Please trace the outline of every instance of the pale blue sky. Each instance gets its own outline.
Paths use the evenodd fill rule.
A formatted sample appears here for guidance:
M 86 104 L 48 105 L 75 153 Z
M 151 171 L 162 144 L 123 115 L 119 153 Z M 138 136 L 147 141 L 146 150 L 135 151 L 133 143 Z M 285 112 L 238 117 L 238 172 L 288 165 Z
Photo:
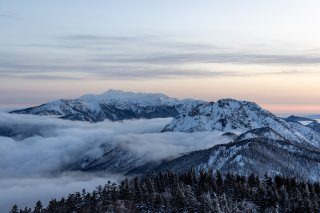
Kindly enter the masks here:
M 166 0 L 157 1 L 145 0 L 138 1 L 120 0 L 115 1 L 91 0 L 54 0 L 0 0 L 0 106 L 17 106 L 38 104 L 55 98 L 72 98 L 87 93 L 100 93 L 110 88 L 146 92 L 161 92 L 181 98 L 189 97 L 213 100 L 224 97 L 230 97 L 255 101 L 275 111 L 285 111 L 286 107 L 293 112 L 320 112 L 320 87 L 318 83 L 320 58 L 320 1 L 276 0 L 261 1 L 247 0 L 214 1 Z

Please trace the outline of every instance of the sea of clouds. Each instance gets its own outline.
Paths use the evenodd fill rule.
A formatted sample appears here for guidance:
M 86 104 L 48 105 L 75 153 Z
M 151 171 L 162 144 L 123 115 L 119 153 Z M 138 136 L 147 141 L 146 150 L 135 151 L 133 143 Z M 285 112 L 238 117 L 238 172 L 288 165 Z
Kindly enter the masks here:
M 0 116 L 0 204 L 1 212 L 6 211 L 16 202 L 22 209 L 25 205 L 32 206 L 38 199 L 46 203 L 53 197 L 59 198 L 75 191 L 80 191 L 84 188 L 91 190 L 100 185 L 104 185 L 108 180 L 115 181 L 122 179 L 124 174 L 69 172 L 68 168 L 86 157 L 97 158 L 101 157 L 104 152 L 103 147 L 113 147 L 118 145 L 137 156 L 142 156 L 148 161 L 157 161 L 167 158 L 171 158 L 195 150 L 208 148 L 219 143 L 226 143 L 231 140 L 227 137 L 222 137 L 220 132 L 201 132 L 189 133 L 169 132 L 161 133 L 162 129 L 170 122 L 171 118 L 143 120 L 130 120 L 119 122 L 106 121 L 97 123 L 70 121 L 55 118 L 24 115 L 16 115 L 3 112 Z

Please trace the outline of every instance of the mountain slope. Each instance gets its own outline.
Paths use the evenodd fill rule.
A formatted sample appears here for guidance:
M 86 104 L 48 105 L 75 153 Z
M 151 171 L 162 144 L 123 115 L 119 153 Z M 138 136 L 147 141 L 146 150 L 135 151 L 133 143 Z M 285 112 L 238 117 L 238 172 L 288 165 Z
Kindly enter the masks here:
M 288 122 L 298 122 L 303 124 L 306 123 L 310 123 L 314 121 L 313 119 L 303 117 L 292 115 L 284 119 Z
M 236 141 L 247 140 L 245 139 L 262 138 L 276 140 L 285 140 L 282 136 L 271 128 L 269 127 L 261 127 L 263 128 L 253 129 L 248 131 L 242 134 L 236 138 Z
M 67 100 L 63 99 L 51 102 L 38 106 L 20 110 L 13 111 L 10 113 L 41 115 L 48 115 L 57 116 L 63 119 L 96 122 L 102 121 L 106 119 L 114 121 L 127 119 L 154 118 L 174 117 L 191 109 L 199 104 L 204 103 L 203 101 L 189 99 L 183 100 L 174 99 L 162 94 L 156 93 L 152 94 L 146 93 L 141 93 L 125 92 L 117 90 L 110 90 L 100 95 L 86 95 L 74 100 Z
M 320 134 L 307 126 L 305 126 L 299 123 L 293 122 L 289 122 L 290 126 L 298 132 L 295 134 L 300 134 L 305 138 L 307 139 L 309 143 L 318 147 L 320 147 Z
M 313 122 L 307 125 L 307 127 L 311 128 L 312 129 L 320 134 L 320 123 L 316 121 Z
M 294 176 L 300 179 L 314 181 L 320 181 L 320 150 L 300 144 L 292 143 L 288 141 L 282 141 L 259 138 L 252 138 L 254 139 L 249 139 L 227 144 L 217 145 L 209 149 L 197 151 L 191 153 L 180 157 L 171 161 L 165 162 L 155 169 L 144 171 L 148 173 L 171 170 L 178 172 L 185 172 L 191 169 L 195 169 L 196 171 L 205 170 L 219 170 L 224 173 L 234 173 L 242 175 L 248 175 L 254 173 L 260 176 L 267 174 L 272 176 L 277 175 Z

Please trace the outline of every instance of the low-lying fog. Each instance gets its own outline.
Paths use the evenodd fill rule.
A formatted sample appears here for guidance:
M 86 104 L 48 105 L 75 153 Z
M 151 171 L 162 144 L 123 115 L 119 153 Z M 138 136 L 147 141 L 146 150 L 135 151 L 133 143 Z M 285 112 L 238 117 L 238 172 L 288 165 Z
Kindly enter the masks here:
M 225 143 L 231 141 L 226 137 L 221 137 L 222 132 L 208 132 L 186 133 L 169 132 L 161 133 L 164 126 L 170 122 L 172 118 L 143 120 L 131 120 L 120 122 L 114 122 L 106 121 L 94 124 L 85 122 L 68 121 L 54 118 L 24 115 L 14 115 L 6 113 L 0 113 L 0 150 L 0 210 L 6 212 L 16 202 L 21 209 L 26 205 L 33 206 L 36 201 L 40 200 L 46 203 L 53 197 L 60 197 L 76 191 L 81 191 L 83 187 L 90 191 L 99 185 L 103 185 L 109 180 L 115 181 L 121 179 L 121 175 L 77 173 L 65 171 L 66 166 L 78 162 L 86 156 L 95 157 L 100 157 L 103 153 L 101 145 L 105 144 L 120 145 L 129 151 L 139 156 L 144 156 L 147 160 L 155 161 L 189 152 L 194 150 L 208 148 L 219 143 Z

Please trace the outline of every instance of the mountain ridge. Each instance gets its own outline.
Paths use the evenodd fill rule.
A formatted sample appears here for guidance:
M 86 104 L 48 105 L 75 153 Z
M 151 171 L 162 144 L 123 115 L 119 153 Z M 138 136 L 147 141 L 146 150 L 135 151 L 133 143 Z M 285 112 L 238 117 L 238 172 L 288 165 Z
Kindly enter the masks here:
M 294 176 L 299 179 L 313 181 L 320 181 L 320 171 L 319 167 L 320 163 L 320 149 L 319 149 L 301 144 L 297 144 L 286 141 L 281 141 L 263 138 L 253 138 L 232 142 L 232 143 L 216 145 L 208 149 L 198 150 L 169 161 L 164 161 L 158 166 L 152 169 L 148 168 L 144 171 L 147 175 L 156 172 L 172 170 L 178 173 L 182 173 L 191 170 L 199 171 L 203 170 L 207 171 L 211 170 L 214 171 L 218 170 L 223 173 L 233 173 L 248 176 L 252 173 L 256 174 L 262 178 L 266 173 L 271 176 L 280 175 Z M 141 172 L 141 168 L 131 171 L 133 174 L 137 171 Z
M 49 115 L 58 117 L 63 119 L 96 122 L 102 121 L 106 119 L 113 121 L 129 119 L 152 118 L 157 118 L 174 117 L 189 110 L 199 104 L 205 102 L 199 100 L 187 99 L 179 100 L 175 98 L 171 98 L 161 93 L 142 93 L 126 92 L 119 90 L 108 90 L 108 91 L 99 95 L 91 95 L 93 94 L 84 95 L 76 99 L 61 99 L 53 101 L 37 106 L 19 110 L 12 111 L 9 113 L 22 114 L 29 114 L 45 116 Z
M 309 128 L 302 125 L 301 127 L 290 123 L 276 116 L 270 112 L 262 108 L 254 102 L 240 101 L 233 99 L 222 99 L 215 102 L 211 102 L 198 105 L 186 114 L 179 115 L 172 120 L 163 130 L 165 132 L 183 132 L 206 131 L 211 131 L 216 130 L 241 134 L 253 129 L 268 127 L 272 129 L 283 137 L 285 140 L 294 141 L 298 143 L 310 143 L 320 148 L 320 135 Z

